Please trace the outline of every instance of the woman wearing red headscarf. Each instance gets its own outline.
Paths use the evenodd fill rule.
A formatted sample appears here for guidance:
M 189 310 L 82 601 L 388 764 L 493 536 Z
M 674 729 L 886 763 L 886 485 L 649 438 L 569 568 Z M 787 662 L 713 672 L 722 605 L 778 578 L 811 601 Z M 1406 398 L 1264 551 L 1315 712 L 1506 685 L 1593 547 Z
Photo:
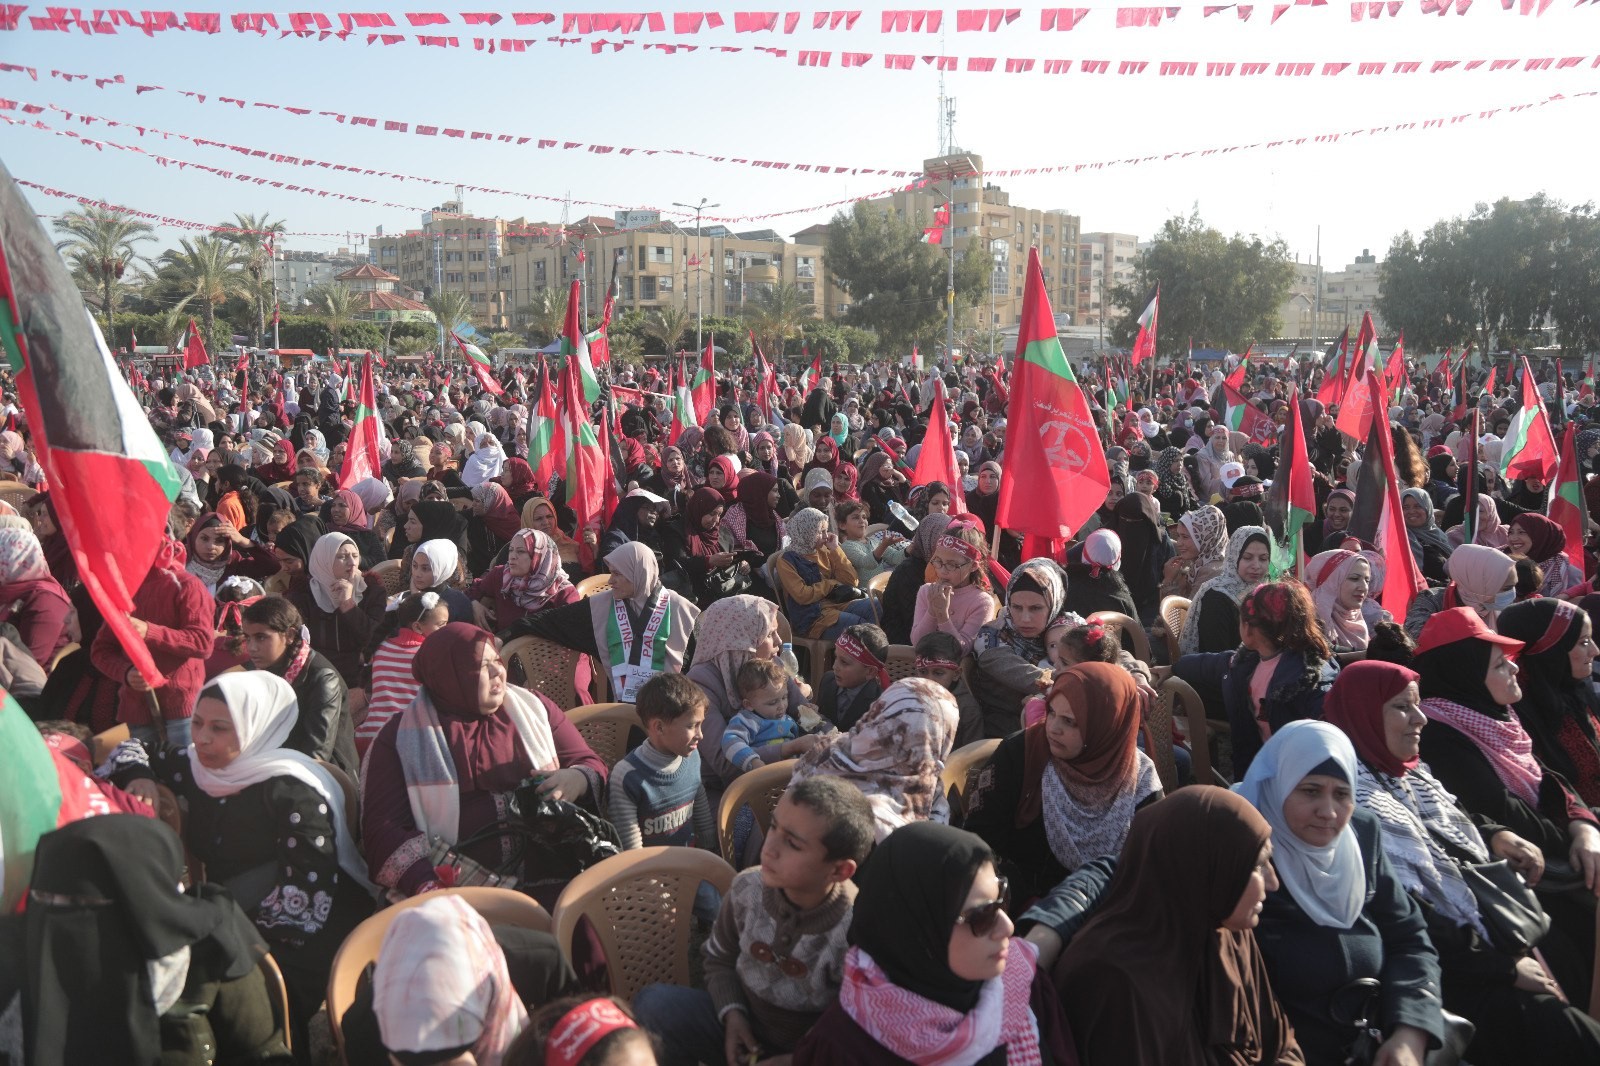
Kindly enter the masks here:
M 1559 524 L 1539 513 L 1528 512 L 1516 515 L 1508 525 L 1507 550 L 1509 554 L 1526 556 L 1538 564 L 1543 574 L 1543 580 L 1537 592 L 1538 596 L 1559 597 L 1570 588 L 1583 584 L 1585 576 L 1581 565 L 1574 565 L 1568 554 L 1565 533 Z
M 745 474 L 735 492 L 736 500 L 725 512 L 723 522 L 732 535 L 737 550 L 760 556 L 753 565 L 760 565 L 769 556 L 781 548 L 786 531 L 784 521 L 777 511 L 780 493 L 777 479 L 771 474 L 758 471 Z M 694 535 L 691 528 L 687 534 Z
M 978 778 L 969 800 L 965 827 L 983 838 L 995 850 L 1001 873 L 1010 877 L 1014 897 L 1020 901 L 1040 896 L 1089 860 L 1119 854 L 1135 811 L 1164 795 L 1154 764 L 1136 745 L 1142 699 L 1131 673 L 1108 663 L 1082 663 L 1059 674 L 1048 693 L 1046 719 L 1004 740 Z
M 383 727 L 368 752 L 363 770 L 362 847 L 374 882 L 408 896 L 440 886 L 438 869 L 456 856 L 455 846 L 501 819 L 506 799 L 529 775 L 544 774 L 539 793 L 594 809 L 606 779 L 606 768 L 565 715 L 543 695 L 510 684 L 491 633 L 465 623 L 452 623 L 426 637 L 413 662 L 413 674 L 422 687 L 412 704 Z M 461 854 L 495 871 L 504 865 L 500 836 L 465 846 Z M 556 885 L 541 893 L 549 906 L 562 886 Z

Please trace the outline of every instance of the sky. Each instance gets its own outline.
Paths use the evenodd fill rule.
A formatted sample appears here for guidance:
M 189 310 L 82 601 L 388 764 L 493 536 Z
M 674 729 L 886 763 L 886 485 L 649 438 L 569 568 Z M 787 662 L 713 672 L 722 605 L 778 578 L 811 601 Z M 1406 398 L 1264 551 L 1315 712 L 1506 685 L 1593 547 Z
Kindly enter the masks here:
M 780 218 L 729 225 L 791 234 L 834 213 L 820 205 L 888 190 L 903 178 L 775 171 L 681 156 L 607 155 L 393 133 L 215 101 L 217 96 L 534 137 L 831 165 L 914 170 L 939 149 L 939 76 L 919 59 L 913 72 L 884 70 L 883 53 L 937 54 L 1074 60 L 1070 75 L 947 72 L 944 89 L 956 102 L 955 142 L 994 169 L 1045 167 L 1231 146 L 1415 122 L 1410 131 L 1057 174 L 994 178 L 1021 206 L 1072 211 L 1083 229 L 1151 236 L 1167 218 L 1194 210 L 1220 230 L 1282 238 L 1302 262 L 1314 259 L 1319 231 L 1324 267 L 1337 269 L 1368 248 L 1381 257 L 1396 234 L 1471 211 L 1476 203 L 1546 193 L 1572 204 L 1590 199 L 1600 97 L 1570 98 L 1600 88 L 1600 5 L 1558 0 L 1541 16 L 1524 16 L 1491 0 L 1474 0 L 1467 12 L 1424 16 L 1411 0 L 1394 16 L 1352 24 L 1349 3 L 1290 7 L 1274 26 L 1266 3 L 1245 23 L 1230 9 L 1204 19 L 1200 3 L 1153 28 L 1114 28 L 1114 6 L 1096 6 L 1072 32 L 1040 32 L 1037 6 L 997 33 L 955 32 L 955 7 L 947 8 L 944 34 L 882 34 L 876 8 L 865 8 L 853 31 L 812 31 L 809 6 L 795 35 L 732 33 L 734 5 L 718 8 L 729 25 L 693 36 L 674 36 L 669 6 L 666 34 L 637 33 L 632 41 L 700 44 L 699 52 L 668 55 L 634 45 L 616 53 L 547 43 L 559 26 L 404 27 L 403 11 L 459 9 L 412 2 L 350 6 L 393 13 L 408 40 L 391 46 L 235 34 L 143 33 L 123 26 L 115 37 L 30 31 L 25 12 L 21 30 L 0 33 L 0 60 L 39 68 L 39 80 L 0 72 L 0 97 L 263 150 L 553 198 L 467 193 L 468 212 L 557 223 L 568 195 L 570 216 L 707 201 L 706 218 L 785 212 Z M 391 208 L 310 196 L 163 166 L 135 153 L 90 150 L 68 138 L 21 126 L 0 126 L 0 159 L 16 178 L 161 215 L 218 223 L 242 211 L 285 220 L 293 250 L 366 249 L 360 235 L 416 227 L 421 212 L 454 196 L 442 186 L 283 164 L 46 112 L 36 119 L 184 160 L 403 205 Z M 1092 75 L 1076 68 L 1080 59 L 1175 61 L 1302 62 L 1422 61 L 1422 72 L 1406 75 L 1225 78 Z M 1427 71 L 1435 60 L 1557 58 L 1583 56 L 1570 70 Z M 524 53 L 473 51 L 471 36 L 538 38 Z M 50 78 L 48 71 L 127 77 L 124 87 Z M 421 48 L 410 36 L 419 33 L 458 35 L 463 49 Z M 1423 120 L 1499 108 L 1495 117 L 1421 129 Z M 27 190 L 40 215 L 58 215 L 73 203 Z M 833 50 L 828 69 L 799 66 L 800 48 Z M 203 105 L 172 91 L 135 94 L 135 82 L 206 93 Z M 842 51 L 872 54 L 864 68 L 840 69 Z M 153 254 L 184 232 L 162 227 Z M 782 60 L 753 50 L 756 45 L 789 49 Z M 570 3 L 556 12 L 612 10 Z M 193 5 L 226 13 L 260 7 Z M 512 11 L 479 1 L 466 9 Z

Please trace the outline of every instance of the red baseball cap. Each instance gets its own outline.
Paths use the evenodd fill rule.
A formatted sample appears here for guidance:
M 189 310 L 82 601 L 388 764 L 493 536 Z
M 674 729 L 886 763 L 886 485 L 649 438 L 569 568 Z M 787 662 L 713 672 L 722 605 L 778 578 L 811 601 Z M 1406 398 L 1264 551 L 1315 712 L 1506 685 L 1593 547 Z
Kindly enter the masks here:
M 1429 449 L 1425 456 L 1429 459 L 1440 456 L 1453 456 L 1454 454 L 1450 447 L 1444 444 L 1436 444 Z
M 1416 652 L 1419 655 L 1437 648 L 1464 640 L 1475 639 L 1504 646 L 1508 657 L 1513 657 L 1524 648 L 1524 642 L 1500 635 L 1488 628 L 1475 610 L 1467 607 L 1459 607 L 1437 612 L 1428 619 L 1419 636 Z

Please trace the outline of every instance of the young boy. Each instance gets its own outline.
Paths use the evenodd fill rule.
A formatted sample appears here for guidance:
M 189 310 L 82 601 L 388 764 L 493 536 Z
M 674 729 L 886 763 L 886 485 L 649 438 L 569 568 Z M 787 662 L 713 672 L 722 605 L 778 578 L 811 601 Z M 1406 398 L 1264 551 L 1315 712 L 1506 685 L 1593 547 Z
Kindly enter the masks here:
M 837 999 L 856 887 L 851 879 L 873 845 L 874 829 L 869 805 L 857 787 L 834 777 L 810 777 L 786 791 L 775 810 L 762 849 L 760 866 L 736 875 L 704 948 L 706 990 L 651 984 L 636 995 L 633 1004 L 641 1025 L 664 1038 L 664 1065 L 744 1062 L 788 1054 L 826 1008 Z
M 834 668 L 825 675 L 818 694 L 818 712 L 842 731 L 847 731 L 865 714 L 890 682 L 885 665 L 889 652 L 889 641 L 881 628 L 872 624 L 857 624 L 846 628 L 837 639 Z
M 786 758 L 804 753 L 818 742 L 802 736 L 800 724 L 788 714 L 787 675 L 777 661 L 750 659 L 741 667 L 735 677 L 742 708 L 729 720 L 722 738 L 723 754 L 741 774 L 757 767 L 763 762 L 760 749 L 780 746 L 780 756 Z
M 608 789 L 609 817 L 617 829 L 625 850 L 660 845 L 676 845 L 714 849 L 717 845 L 714 817 L 703 786 L 698 750 L 707 703 L 703 690 L 679 673 L 656 676 L 639 689 L 636 709 L 647 735 L 646 741 L 617 763 L 611 774 Z
M 960 645 L 954 635 L 936 631 L 925 635 L 914 647 L 916 675 L 931 680 L 954 692 L 961 679 L 960 668 L 961 650 Z

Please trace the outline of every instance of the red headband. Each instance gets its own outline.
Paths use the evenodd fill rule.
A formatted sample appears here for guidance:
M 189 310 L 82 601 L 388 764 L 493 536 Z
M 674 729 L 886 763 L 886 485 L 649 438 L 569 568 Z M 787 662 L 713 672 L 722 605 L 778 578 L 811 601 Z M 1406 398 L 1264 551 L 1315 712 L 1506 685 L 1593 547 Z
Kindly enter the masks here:
M 231 601 L 222 605 L 222 612 L 217 624 L 219 629 L 225 631 L 231 626 L 242 626 L 242 609 L 258 601 L 263 597 L 256 596 L 237 601 Z
M 547 1066 L 575 1066 L 598 1042 L 617 1030 L 638 1028 L 637 1024 L 627 1016 L 609 999 L 597 998 L 584 1002 L 561 1016 L 547 1038 L 545 1060 Z
M 944 670 L 959 670 L 959 663 L 953 661 L 935 657 L 928 657 L 918 656 L 915 660 L 915 668 L 920 671 L 937 669 Z
M 1544 632 L 1540 637 L 1526 646 L 1524 653 L 1528 655 L 1537 655 L 1549 650 L 1561 640 L 1579 614 L 1578 608 L 1569 602 L 1557 600 L 1553 615 Z
M 890 679 L 883 661 L 877 658 L 864 644 L 861 640 L 852 634 L 844 632 L 837 638 L 835 646 L 838 653 L 846 655 L 856 662 L 875 670 L 881 687 L 887 689 L 890 685 Z

